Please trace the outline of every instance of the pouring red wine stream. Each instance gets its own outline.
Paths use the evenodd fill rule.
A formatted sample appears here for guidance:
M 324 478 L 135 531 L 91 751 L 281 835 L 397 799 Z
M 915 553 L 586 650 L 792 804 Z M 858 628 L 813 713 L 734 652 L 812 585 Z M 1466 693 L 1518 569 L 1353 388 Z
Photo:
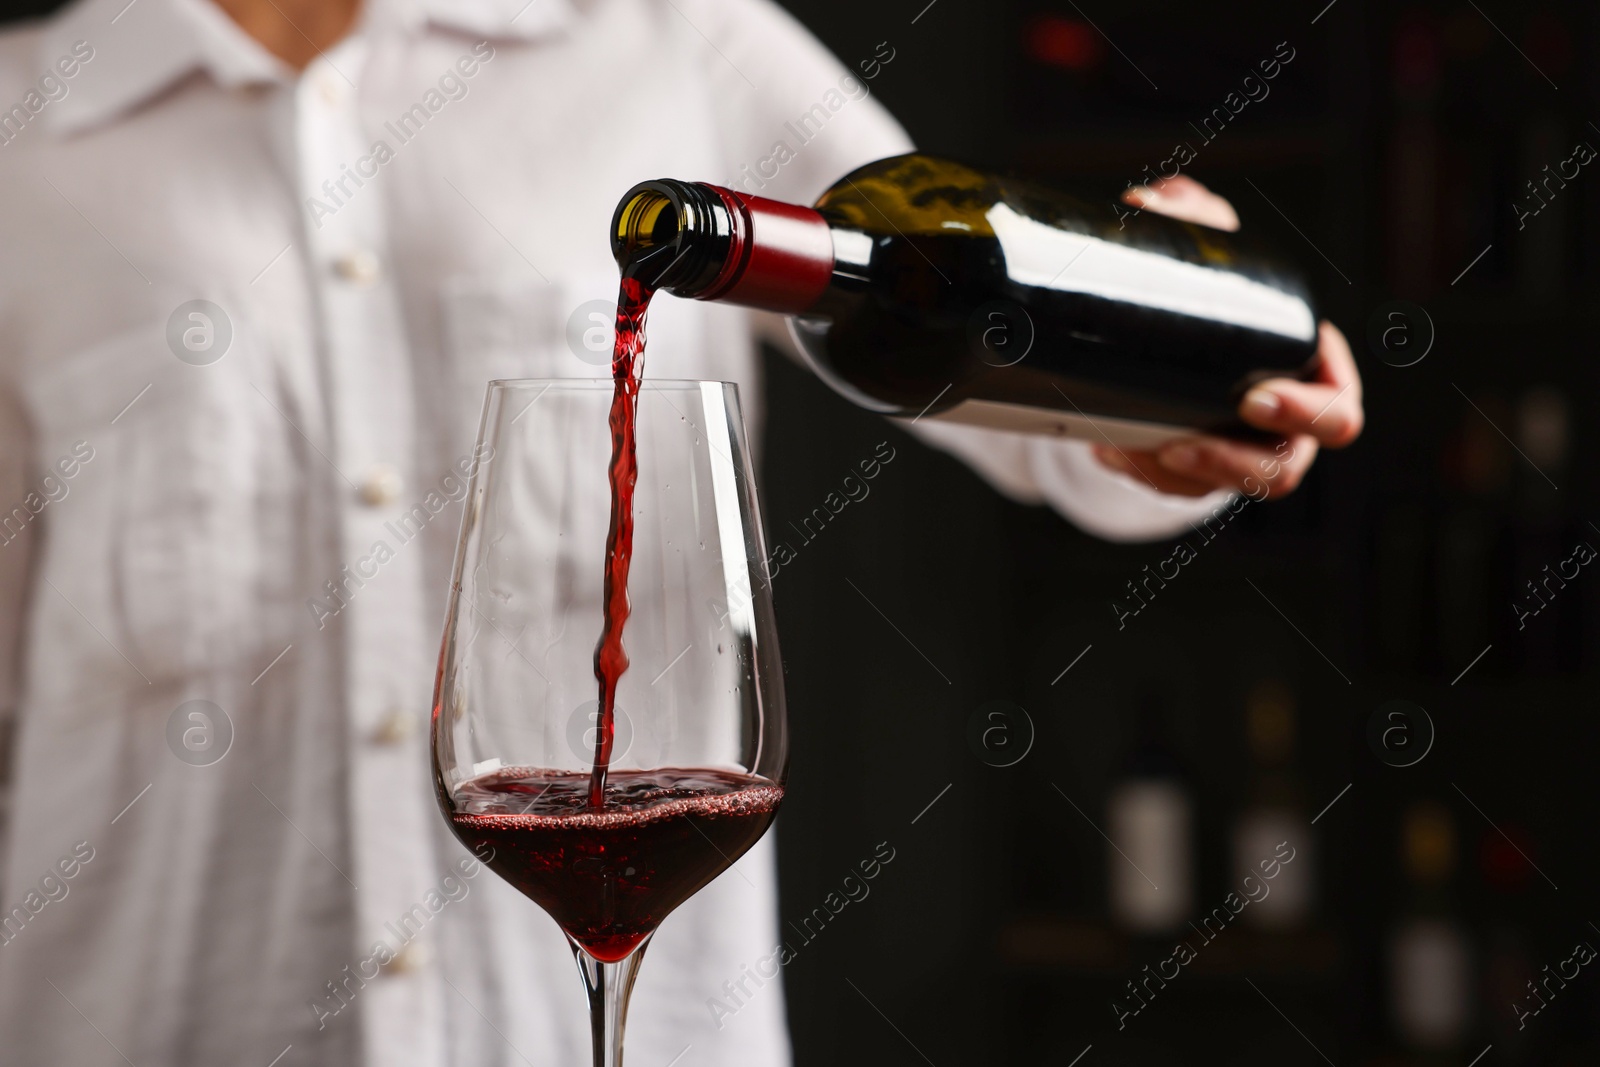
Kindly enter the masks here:
M 608 474 L 611 498 L 603 588 L 603 627 L 594 655 L 594 669 L 599 688 L 599 709 L 595 753 L 589 788 L 589 806 L 596 810 L 604 806 L 606 778 L 613 750 L 615 701 L 618 682 L 630 664 L 621 638 L 631 610 L 627 590 L 633 547 L 633 498 L 638 476 L 636 438 L 637 404 L 644 359 L 646 314 L 654 290 L 637 275 L 623 277 L 618 298 L 613 365 L 614 392 L 608 419 L 613 448 Z

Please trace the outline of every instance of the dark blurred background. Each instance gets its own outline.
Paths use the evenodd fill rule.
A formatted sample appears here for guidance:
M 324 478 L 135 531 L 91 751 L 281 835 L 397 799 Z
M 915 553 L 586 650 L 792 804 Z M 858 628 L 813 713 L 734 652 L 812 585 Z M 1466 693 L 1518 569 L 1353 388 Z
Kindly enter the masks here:
M 799 1064 L 1045 1063 L 1124 1064 L 1594 1064 L 1600 1056 L 1600 980 L 1573 957 L 1579 941 L 1600 948 L 1594 853 L 1596 587 L 1574 549 L 1600 545 L 1594 497 L 1594 296 L 1600 288 L 1600 179 L 1551 180 L 1582 142 L 1600 149 L 1600 11 L 1588 4 L 1295 2 L 921 1 L 788 0 L 788 6 L 842 57 L 867 56 L 886 39 L 898 56 L 871 85 L 924 148 L 1098 188 L 1108 200 L 1187 142 L 1197 157 L 1185 171 L 1232 199 L 1244 221 L 1310 269 L 1327 315 L 1349 335 L 1364 373 L 1370 427 L 1355 448 L 1323 457 L 1303 491 L 1280 503 L 1250 506 L 1190 562 L 1121 629 L 1111 605 L 1173 553 L 1172 545 L 1114 546 L 1091 540 L 1044 510 L 1006 503 L 964 469 L 847 405 L 779 360 L 767 459 L 767 518 L 775 530 L 808 514 L 858 459 L 887 437 L 898 459 L 775 579 L 798 744 L 781 833 L 784 918 L 799 923 L 880 840 L 898 853 L 865 902 L 848 904 L 785 971 Z M 1263 899 L 1211 940 L 1188 926 L 1241 891 L 1242 866 L 1273 856 L 1262 834 L 1297 848 Z M 1295 58 L 1223 128 L 1196 128 L 1265 61 L 1292 49 Z M 1438 336 L 1420 363 L 1427 321 L 1386 316 L 1396 300 L 1421 306 Z M 1166 963 L 1180 937 L 1196 951 L 1188 965 Z M 1397 325 L 1380 360 L 1366 337 Z M 1150 890 L 1101 830 L 1161 888 Z
M 766 517 L 774 531 L 801 520 L 885 440 L 897 451 L 864 500 L 843 510 L 776 578 L 795 737 L 791 791 L 780 825 L 791 1019 L 799 1067 L 850 1064 L 1478 1064 L 1593 1064 L 1600 1053 L 1600 980 L 1579 943 L 1600 947 L 1592 690 L 1598 579 L 1582 564 L 1600 543 L 1592 467 L 1594 295 L 1600 291 L 1600 201 L 1587 167 L 1569 181 L 1580 141 L 1600 148 L 1600 10 L 1576 3 L 1168 2 L 788 0 L 787 6 L 843 58 L 868 56 L 885 40 L 897 56 L 870 85 L 927 150 L 1069 181 L 1111 197 L 1187 143 L 1197 158 L 1184 170 L 1233 200 L 1245 222 L 1309 268 L 1328 316 L 1349 335 L 1365 375 L 1369 428 L 1355 448 L 1323 458 L 1304 489 L 1285 502 L 1248 507 L 1188 562 L 1121 630 L 1112 604 L 1173 554 L 1173 543 L 1121 547 L 1091 540 L 1044 510 L 1005 502 L 963 467 L 849 405 L 779 357 L 768 360 L 775 390 L 766 455 Z M 1287 838 L 1295 854 L 1235 920 L 1191 926 L 1247 894 L 1242 875 Z M 1265 96 L 1200 129 L 1263 63 L 1292 51 Z M 885 843 L 894 851 L 865 898 L 839 906 L 842 882 Z M 1168 963 L 1181 939 L 1194 959 Z

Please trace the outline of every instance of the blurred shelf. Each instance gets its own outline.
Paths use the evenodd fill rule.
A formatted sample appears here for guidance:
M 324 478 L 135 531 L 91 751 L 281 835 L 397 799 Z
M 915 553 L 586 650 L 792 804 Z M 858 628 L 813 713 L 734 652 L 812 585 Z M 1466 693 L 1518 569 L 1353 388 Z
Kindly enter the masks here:
M 1216 977 L 1259 976 L 1307 979 L 1331 979 L 1337 976 L 1345 958 L 1339 937 L 1329 930 L 1319 929 L 1273 932 L 1241 927 L 1225 929 L 1212 940 L 1197 947 L 1200 937 L 1192 930 L 1175 932 L 1170 941 L 1154 938 L 1132 938 L 1101 923 L 1057 917 L 1038 916 L 1014 920 L 1001 929 L 997 950 L 1002 963 L 1013 968 L 1057 970 L 1097 975 L 1126 975 L 1167 957 L 1180 939 L 1196 950 L 1195 958 L 1182 969 L 1187 973 Z
M 1496 286 L 1488 290 L 1468 288 L 1446 290 L 1421 302 L 1436 320 L 1443 318 L 1453 322 L 1493 326 L 1519 327 L 1525 333 L 1529 326 L 1585 328 L 1600 318 L 1600 284 L 1584 283 L 1550 295 L 1547 302 L 1531 305 L 1526 296 L 1510 291 L 1510 286 Z
M 1024 140 L 1017 148 L 1018 164 L 1031 171 L 1053 174 L 1099 173 L 1104 171 L 1125 172 L 1129 180 L 1135 180 L 1144 167 L 1158 168 L 1180 142 L 1190 145 L 1196 156 L 1185 170 L 1196 170 L 1210 176 L 1236 170 L 1323 165 L 1339 151 L 1340 137 L 1333 127 L 1298 125 L 1268 131 L 1234 132 L 1224 130 L 1209 143 L 1191 128 L 1165 125 L 1142 130 L 1090 131 L 1044 135 Z

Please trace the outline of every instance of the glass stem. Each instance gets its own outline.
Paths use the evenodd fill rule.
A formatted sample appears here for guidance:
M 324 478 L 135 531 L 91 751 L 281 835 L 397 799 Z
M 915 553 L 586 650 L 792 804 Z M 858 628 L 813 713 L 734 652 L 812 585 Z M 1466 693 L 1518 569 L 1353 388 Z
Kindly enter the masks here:
M 583 981 L 590 1009 L 594 1067 L 621 1067 L 624 1030 L 629 999 L 639 967 L 649 942 L 648 937 L 627 958 L 615 963 L 607 963 L 596 960 L 575 943 L 572 947 Z

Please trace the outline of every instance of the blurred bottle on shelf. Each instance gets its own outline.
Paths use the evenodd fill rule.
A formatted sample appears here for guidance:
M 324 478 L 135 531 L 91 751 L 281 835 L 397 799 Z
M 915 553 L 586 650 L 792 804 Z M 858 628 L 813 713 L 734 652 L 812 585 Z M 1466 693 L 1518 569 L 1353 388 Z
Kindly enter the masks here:
M 1514 257 L 1518 299 L 1523 303 L 1547 306 L 1565 301 L 1575 266 L 1574 242 L 1580 214 L 1581 169 L 1593 155 L 1597 141 L 1588 125 L 1571 126 L 1545 92 L 1535 92 L 1520 108 L 1520 151 L 1507 153 L 1516 168 L 1510 192 L 1514 199 L 1508 246 Z M 1564 14 L 1550 4 L 1530 5 L 1520 49 L 1552 84 L 1567 77 L 1574 58 L 1575 27 L 1564 24 Z
M 1516 411 L 1516 429 L 1518 446 L 1529 462 L 1519 472 L 1517 495 L 1519 508 L 1525 508 L 1546 523 L 1562 514 L 1563 503 L 1552 483 L 1558 484 L 1565 477 L 1571 436 L 1571 422 L 1567 395 L 1554 385 L 1542 384 L 1529 388 L 1519 399 Z
M 1261 881 L 1261 861 L 1271 859 L 1280 843 L 1287 842 L 1295 849 L 1293 863 L 1278 866 L 1276 876 L 1267 883 L 1267 894 L 1245 910 L 1244 920 L 1265 929 L 1282 930 L 1303 927 L 1311 915 L 1316 864 L 1315 844 L 1303 804 L 1304 791 L 1293 770 L 1296 723 L 1294 695 L 1287 685 L 1277 680 L 1265 680 L 1257 684 L 1248 697 L 1246 707 L 1246 739 L 1253 771 L 1251 793 L 1233 828 L 1234 885 L 1239 885 L 1247 875 Z
M 1433 518 L 1422 501 L 1413 498 L 1392 500 L 1375 521 L 1375 561 L 1368 582 L 1374 604 L 1372 634 L 1377 661 L 1386 670 L 1424 670 L 1428 629 L 1426 617 L 1434 601 L 1429 559 L 1436 546 Z
M 1559 171 L 1564 163 L 1571 165 L 1574 137 L 1558 115 L 1543 108 L 1525 121 L 1517 161 L 1517 180 L 1512 189 L 1512 213 L 1516 221 L 1511 230 L 1518 299 L 1524 303 L 1546 306 L 1560 301 L 1566 293 L 1568 235 L 1573 229 L 1572 212 L 1577 202 L 1572 185 Z M 1576 140 L 1594 140 L 1579 136 Z
M 1477 390 L 1460 408 L 1457 425 L 1440 454 L 1442 481 L 1446 489 L 1435 538 L 1434 571 L 1436 659 L 1441 670 L 1460 671 L 1491 643 L 1504 643 L 1511 610 L 1513 560 L 1508 497 L 1514 480 L 1513 463 L 1522 463 L 1495 427 L 1512 424 L 1512 411 L 1506 399 L 1498 393 Z M 1496 669 L 1492 663 L 1473 668 L 1479 672 Z
M 1438 29 L 1433 13 L 1414 8 L 1403 16 L 1395 34 L 1391 59 L 1391 82 L 1395 102 L 1385 174 L 1388 182 L 1388 256 L 1391 286 L 1395 292 L 1425 296 L 1438 284 L 1437 226 L 1440 150 L 1436 110 L 1442 63 Z
M 1539 674 L 1574 673 L 1581 671 L 1583 643 L 1581 574 L 1600 542 L 1600 534 L 1568 513 L 1569 494 L 1564 494 L 1555 487 L 1569 482 L 1568 457 L 1571 431 L 1568 401 L 1565 392 L 1547 384 L 1526 389 L 1517 402 L 1514 422 L 1517 446 L 1525 461 L 1514 466 L 1514 499 L 1511 514 L 1512 563 L 1508 592 L 1512 607 L 1502 623 L 1509 648 L 1519 656 L 1519 671 Z
M 1438 110 L 1441 145 L 1438 198 L 1440 283 L 1448 283 L 1471 264 L 1466 277 L 1480 292 L 1495 280 L 1499 257 L 1506 247 L 1503 235 L 1509 217 L 1505 188 L 1509 180 L 1502 139 L 1487 133 L 1486 126 L 1498 131 L 1505 105 L 1489 87 L 1499 73 L 1493 62 L 1502 56 L 1493 46 L 1503 44 L 1493 28 L 1471 7 L 1439 12 L 1442 61 Z
M 1515 824 L 1504 823 L 1483 832 L 1478 849 L 1479 876 L 1491 895 L 1488 912 L 1494 925 L 1485 938 L 1482 984 L 1483 1015 L 1489 1027 L 1485 1038 L 1493 1042 L 1503 1063 L 1528 1063 L 1540 1047 L 1534 1043 L 1549 1032 L 1518 1016 L 1531 1008 L 1529 977 L 1539 977 L 1539 968 L 1525 932 L 1537 919 L 1531 912 L 1528 891 L 1535 874 L 1528 858 L 1535 853 L 1535 844 L 1528 833 Z
M 1424 801 L 1413 804 L 1405 813 L 1402 823 L 1402 863 L 1408 896 L 1405 914 L 1395 928 L 1389 944 L 1389 1015 L 1397 1035 L 1406 1046 L 1423 1053 L 1442 1055 L 1458 1048 L 1469 1030 L 1472 993 L 1471 958 L 1468 940 L 1457 919 L 1450 886 L 1456 863 L 1456 834 L 1450 811 L 1438 802 Z
M 1179 762 L 1162 740 L 1162 724 L 1158 705 L 1147 702 L 1140 715 L 1140 740 L 1129 756 L 1121 779 L 1112 788 L 1107 799 L 1108 869 L 1108 898 L 1113 919 L 1130 933 L 1155 936 L 1179 928 L 1192 914 L 1194 896 L 1193 795 Z

